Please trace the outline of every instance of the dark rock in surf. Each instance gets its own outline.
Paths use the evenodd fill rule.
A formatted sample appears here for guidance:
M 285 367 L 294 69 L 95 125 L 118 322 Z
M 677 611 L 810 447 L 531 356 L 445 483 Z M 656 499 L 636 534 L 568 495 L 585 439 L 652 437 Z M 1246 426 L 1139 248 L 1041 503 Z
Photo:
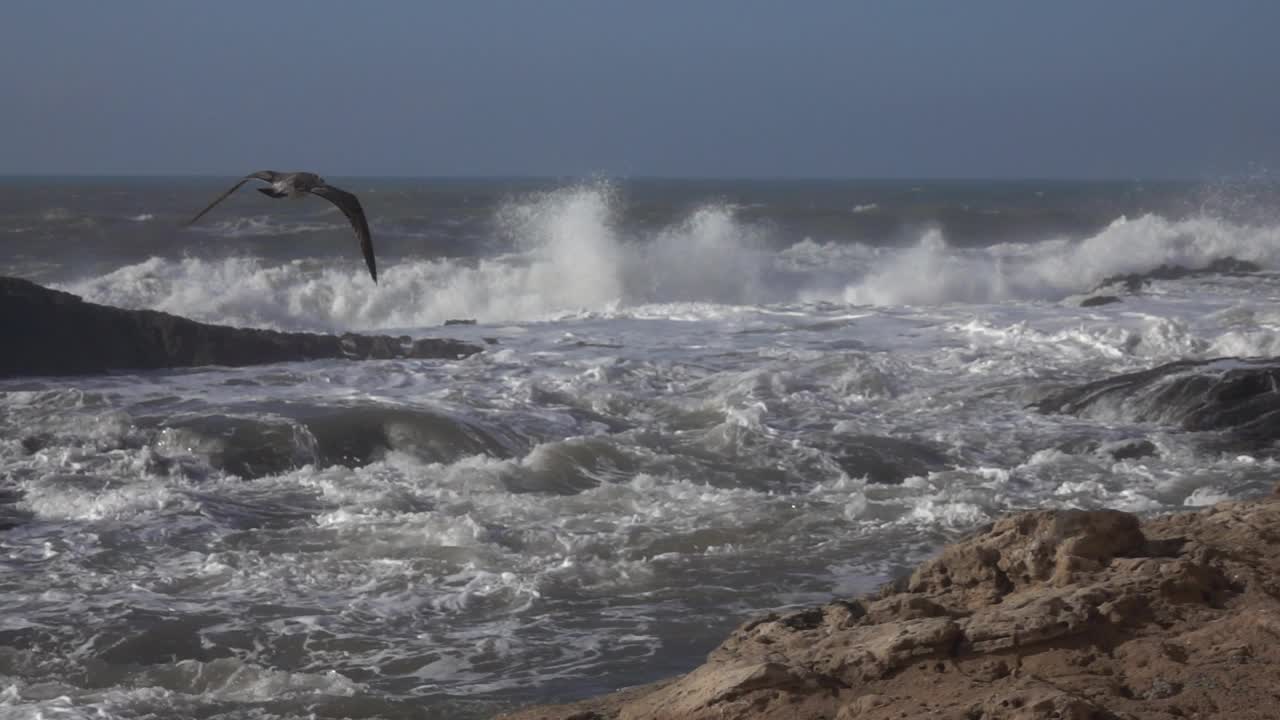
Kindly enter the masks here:
M 32 455 L 38 452 L 48 445 L 51 437 L 47 432 L 34 435 L 26 436 L 21 440 L 20 445 L 26 454 Z
M 23 491 L 15 487 L 6 487 L 0 486 L 0 531 L 4 531 L 28 522 L 34 515 L 31 511 L 19 505 L 24 495 Z
M 834 460 L 849 477 L 865 477 L 867 482 L 874 484 L 899 484 L 909 477 L 923 476 L 948 468 L 950 464 L 943 450 L 918 441 L 871 435 L 858 435 L 840 438 L 840 445 L 833 449 Z
M 0 377 L 91 374 L 115 370 L 139 370 L 212 365 L 237 366 L 336 358 L 355 359 L 415 358 L 424 359 L 454 359 L 481 352 L 480 346 L 447 339 L 418 339 L 348 334 L 341 336 L 238 328 L 202 323 L 160 312 L 145 310 L 128 310 L 86 302 L 73 294 L 45 288 L 24 279 L 0 277 L 0 332 L 5 340 L 0 356 Z
M 619 349 L 625 347 L 621 344 L 593 342 L 579 340 L 573 343 L 573 347 L 588 348 Z
M 1204 267 L 1192 269 L 1183 266 L 1164 264 L 1146 273 L 1133 273 L 1110 276 L 1101 281 L 1093 293 L 1107 287 L 1134 293 L 1139 291 L 1153 280 L 1171 280 L 1208 275 L 1235 275 L 1253 273 L 1261 271 L 1261 267 L 1252 262 L 1229 257 L 1215 260 Z
M 1095 307 L 1122 302 L 1119 297 L 1112 295 L 1101 295 L 1086 298 L 1080 302 L 1080 307 Z
M 1068 414 L 1112 420 L 1119 418 L 1131 422 L 1150 422 L 1172 425 L 1187 431 L 1221 433 L 1211 445 L 1223 451 L 1278 453 L 1275 440 L 1280 437 L 1280 360 L 1270 359 L 1249 360 L 1222 358 L 1202 361 L 1181 361 L 1056 391 L 1033 405 L 1039 412 Z
M 1093 455 L 1101 458 L 1118 461 L 1137 459 L 1159 455 L 1158 447 L 1149 440 L 1140 438 L 1106 441 L 1088 437 L 1076 437 L 1067 439 L 1057 444 L 1056 448 L 1061 452 L 1072 455 Z
M 447 319 L 443 324 L 444 326 L 473 325 L 477 324 L 477 320 L 473 319 Z
M 1120 461 L 1154 456 L 1158 454 L 1158 449 L 1151 441 L 1143 439 L 1132 439 L 1119 441 L 1103 443 L 1095 450 L 1098 454 L 1108 456 L 1114 460 Z

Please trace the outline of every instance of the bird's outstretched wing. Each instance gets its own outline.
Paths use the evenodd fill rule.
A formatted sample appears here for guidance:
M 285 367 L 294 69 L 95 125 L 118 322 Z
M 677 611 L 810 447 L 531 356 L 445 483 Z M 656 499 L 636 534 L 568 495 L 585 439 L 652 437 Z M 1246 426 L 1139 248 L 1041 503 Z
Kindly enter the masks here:
M 365 215 L 359 200 L 355 195 L 324 183 L 311 188 L 310 192 L 329 201 L 339 208 L 349 220 L 358 238 L 363 255 L 372 278 L 377 283 L 377 273 L 374 253 L 371 236 Z
M 190 220 L 184 224 L 188 226 L 193 224 L 197 221 L 210 210 L 237 190 L 250 179 L 255 179 L 262 180 L 269 183 L 275 182 L 278 174 L 273 171 L 260 171 L 249 174 L 219 196 Z

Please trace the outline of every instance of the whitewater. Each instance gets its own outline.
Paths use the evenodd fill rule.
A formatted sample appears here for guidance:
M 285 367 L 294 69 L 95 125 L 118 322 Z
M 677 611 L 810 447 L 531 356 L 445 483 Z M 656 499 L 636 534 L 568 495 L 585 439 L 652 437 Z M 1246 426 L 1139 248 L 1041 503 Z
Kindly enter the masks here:
M 0 713 L 14 717 L 483 717 L 523 703 L 568 700 L 668 676 L 694 667 L 728 630 L 755 614 L 874 590 L 960 535 L 1012 510 L 1036 507 L 1109 507 L 1142 513 L 1192 508 L 1270 488 L 1277 468 L 1271 456 L 1213 452 L 1199 434 L 1139 421 L 1122 406 L 1082 417 L 1038 413 L 1028 406 L 1057 389 L 1175 360 L 1276 355 L 1280 333 L 1280 228 L 1267 193 L 1224 199 L 1221 187 L 1029 183 L 346 180 L 369 213 L 381 275 L 371 284 L 344 218 L 325 203 L 279 203 L 238 195 L 192 230 L 177 227 L 222 180 L 8 179 L 0 211 L 0 270 L 116 307 L 152 309 L 228 325 L 320 332 L 372 332 L 470 340 L 486 351 L 461 360 L 332 361 L 0 381 Z M 1114 278 L 1172 265 L 1195 270 L 1231 258 L 1254 269 L 1149 281 L 1132 291 Z

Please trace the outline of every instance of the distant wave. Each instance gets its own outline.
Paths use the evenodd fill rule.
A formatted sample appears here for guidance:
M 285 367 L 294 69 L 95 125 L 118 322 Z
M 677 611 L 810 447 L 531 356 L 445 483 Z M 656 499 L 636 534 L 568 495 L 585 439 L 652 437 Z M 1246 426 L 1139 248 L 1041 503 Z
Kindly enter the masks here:
M 306 233 L 320 230 L 346 227 L 345 222 L 324 222 L 284 221 L 265 215 L 239 217 L 194 225 L 189 228 L 194 231 L 228 238 L 287 235 Z
M 802 241 L 779 252 L 770 248 L 769 226 L 744 220 L 728 205 L 711 204 L 696 208 L 678 221 L 636 237 L 620 231 L 620 199 L 606 182 L 536 194 L 507 204 L 496 212 L 494 225 L 515 250 L 507 254 L 466 260 L 446 258 L 385 260 L 379 285 L 371 285 L 358 257 L 303 258 L 284 263 L 253 257 L 152 259 L 64 286 L 92 301 L 133 308 L 152 308 L 209 321 L 284 329 L 369 330 L 435 326 L 450 318 L 467 317 L 489 322 L 551 319 L 573 313 L 612 313 L 643 306 L 649 315 L 664 304 L 683 314 L 690 302 L 742 307 L 814 301 L 873 305 L 916 305 L 1059 299 L 1089 290 L 1108 275 L 1149 270 L 1165 263 L 1198 268 L 1224 256 L 1252 261 L 1266 268 L 1280 267 L 1280 226 L 1252 227 L 1206 217 L 1172 221 L 1157 215 L 1118 219 L 1092 237 L 974 248 L 953 248 L 939 229 L 925 231 L 914 244 L 896 247 Z M 263 218 L 243 218 L 216 224 L 211 232 L 254 234 L 302 233 L 317 227 L 314 223 L 275 224 Z
M 75 217 L 71 210 L 61 207 L 54 207 L 44 210 L 41 214 L 41 219 L 47 222 L 60 222 L 69 220 Z
M 1119 274 L 1148 271 L 1166 263 L 1197 269 L 1219 259 L 1231 257 L 1255 262 L 1266 269 L 1280 268 L 1280 226 L 1244 226 L 1208 217 L 1172 221 L 1157 215 L 1145 215 L 1135 219 L 1119 218 L 1096 235 L 1080 240 L 1063 239 L 1036 243 L 1009 243 L 978 249 L 952 249 L 938 230 L 927 231 L 916 245 L 893 252 L 869 269 L 864 276 L 846 285 L 839 299 L 856 304 L 886 305 L 994 302 L 1009 300 L 1056 300 L 1072 294 L 1088 291 L 1104 278 Z

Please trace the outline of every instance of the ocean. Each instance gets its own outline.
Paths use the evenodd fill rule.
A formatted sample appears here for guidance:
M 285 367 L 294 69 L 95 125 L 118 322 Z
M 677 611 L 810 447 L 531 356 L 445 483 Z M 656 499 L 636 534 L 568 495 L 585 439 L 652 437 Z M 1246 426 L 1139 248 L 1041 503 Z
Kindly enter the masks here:
M 1028 406 L 1057 389 L 1185 358 L 1275 356 L 1280 339 L 1280 190 L 1272 183 L 331 178 L 361 198 L 372 226 L 380 282 L 371 282 L 345 217 L 324 200 L 271 201 L 245 188 L 189 229 L 181 224 L 229 185 L 230 178 L 0 178 L 0 270 L 112 306 L 161 310 L 208 322 L 269 329 L 449 337 L 484 345 L 485 352 L 460 360 L 331 361 L 0 380 L 0 716 L 19 718 L 482 718 L 521 704 L 571 700 L 692 669 L 733 627 L 756 614 L 868 592 L 1000 514 L 1026 508 L 1108 507 L 1147 514 L 1193 508 L 1270 489 L 1277 469 L 1272 457 L 1212 452 L 1196 434 L 1137 420 L 1122 407 L 1087 417 L 1041 414 Z M 1196 269 L 1227 257 L 1255 264 L 1257 270 L 1153 280 L 1132 292 L 1109 278 L 1174 265 Z M 1081 305 L 1096 295 L 1117 295 L 1118 303 Z

